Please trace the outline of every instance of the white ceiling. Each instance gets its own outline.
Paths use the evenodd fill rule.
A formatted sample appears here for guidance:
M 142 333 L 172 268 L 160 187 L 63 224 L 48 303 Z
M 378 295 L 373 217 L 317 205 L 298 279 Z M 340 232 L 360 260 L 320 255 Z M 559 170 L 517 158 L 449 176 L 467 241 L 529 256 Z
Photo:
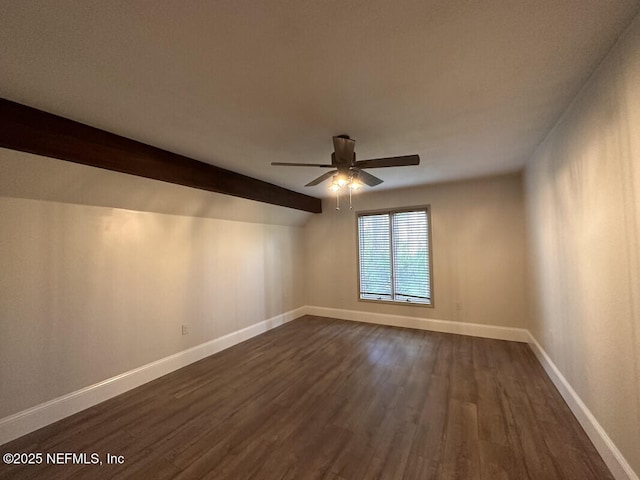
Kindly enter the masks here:
M 315 168 L 271 167 L 271 161 L 323 163 L 330 161 L 332 135 L 346 133 L 355 138 L 358 159 L 419 153 L 421 166 L 371 170 L 386 181 L 376 189 L 414 185 L 518 170 L 557 120 L 639 9 L 639 0 L 396 0 L 283 0 L 262 2 L 242 0 L 196 1 L 49 1 L 31 2 L 0 0 L 0 96 L 314 196 L 328 196 L 326 185 L 305 189 L 303 185 L 325 171 Z

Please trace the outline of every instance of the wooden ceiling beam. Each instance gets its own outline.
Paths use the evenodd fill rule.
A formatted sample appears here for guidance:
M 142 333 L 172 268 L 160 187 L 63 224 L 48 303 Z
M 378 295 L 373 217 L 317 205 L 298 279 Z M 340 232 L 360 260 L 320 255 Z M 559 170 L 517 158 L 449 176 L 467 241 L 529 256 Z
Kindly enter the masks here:
M 183 156 L 21 104 L 0 98 L 0 146 L 11 149 L 59 159 L 186 186 L 314 213 L 321 213 L 321 200 L 260 180 Z

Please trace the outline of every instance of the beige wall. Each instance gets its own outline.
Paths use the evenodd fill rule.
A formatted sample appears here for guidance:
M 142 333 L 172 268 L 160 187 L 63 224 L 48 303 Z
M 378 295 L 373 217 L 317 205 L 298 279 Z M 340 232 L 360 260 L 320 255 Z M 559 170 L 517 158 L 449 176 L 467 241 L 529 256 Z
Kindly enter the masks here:
M 289 217 L 294 225 L 273 225 L 72 203 L 66 196 L 63 202 L 0 196 L 0 332 L 0 418 L 25 409 L 304 305 L 304 280 L 299 270 L 302 263 L 302 229 L 296 212 Z M 96 175 L 108 183 L 108 175 L 127 176 L 99 171 L 48 159 L 34 159 L 50 169 L 52 185 L 71 168 L 83 191 L 79 196 L 94 203 L 101 203 L 86 185 Z M 0 184 L 15 181 L 25 169 L 10 169 L 15 159 L 30 161 L 24 155 L 4 150 L 0 153 L 0 164 L 5 175 Z M 140 200 L 140 191 L 127 188 L 127 178 L 110 196 L 123 206 Z M 263 211 L 269 217 L 272 208 L 247 201 L 226 216 L 251 217 Z M 142 187 L 143 194 L 159 197 L 173 192 L 173 187 L 155 183 Z M 217 196 L 212 195 L 201 211 L 215 211 Z M 182 337 L 181 324 L 189 324 L 191 333 Z M 171 205 L 176 209 L 194 207 L 190 205 Z M 40 176 L 39 169 L 31 169 L 31 175 Z M 277 219 L 284 220 L 286 216 L 278 212 Z M 97 182 L 96 189 L 108 191 Z
M 45 200 L 76 204 L 112 207 L 140 211 L 206 218 L 225 219 L 255 223 L 302 226 L 312 214 L 301 211 L 163 182 L 39 156 L 0 148 L 0 196 Z
M 340 211 L 335 211 L 335 199 L 326 200 L 323 205 L 324 214 L 311 217 L 305 228 L 307 304 L 317 306 L 512 327 L 525 327 L 525 262 L 522 184 L 519 173 L 482 179 L 398 190 L 372 191 L 354 196 L 354 210 L 350 211 L 347 206 Z M 401 207 L 431 204 L 433 255 L 433 288 L 434 308 L 382 304 L 358 301 L 356 212 L 391 207 Z
M 533 297 L 530 330 L 636 472 L 640 473 L 640 98 L 640 18 L 639 16 L 528 164 L 526 169 L 527 229 L 531 262 Z

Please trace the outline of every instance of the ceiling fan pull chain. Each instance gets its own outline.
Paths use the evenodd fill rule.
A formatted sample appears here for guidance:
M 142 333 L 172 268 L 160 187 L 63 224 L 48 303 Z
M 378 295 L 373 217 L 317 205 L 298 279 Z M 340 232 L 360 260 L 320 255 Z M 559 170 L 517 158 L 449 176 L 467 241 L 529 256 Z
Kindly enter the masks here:
M 339 203 L 340 195 L 340 189 L 336 190 L 336 210 L 340 211 L 340 201 Z
M 353 209 L 352 202 L 352 188 L 349 187 L 349 207 L 351 211 Z

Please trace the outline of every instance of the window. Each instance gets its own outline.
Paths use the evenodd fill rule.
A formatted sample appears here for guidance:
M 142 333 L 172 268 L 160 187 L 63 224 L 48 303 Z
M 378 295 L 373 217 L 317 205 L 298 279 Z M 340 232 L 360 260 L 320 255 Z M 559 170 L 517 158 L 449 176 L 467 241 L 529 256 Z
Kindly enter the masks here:
M 358 214 L 359 280 L 359 299 L 432 305 L 431 295 L 429 207 L 422 207 L 409 210 L 403 210 Z

